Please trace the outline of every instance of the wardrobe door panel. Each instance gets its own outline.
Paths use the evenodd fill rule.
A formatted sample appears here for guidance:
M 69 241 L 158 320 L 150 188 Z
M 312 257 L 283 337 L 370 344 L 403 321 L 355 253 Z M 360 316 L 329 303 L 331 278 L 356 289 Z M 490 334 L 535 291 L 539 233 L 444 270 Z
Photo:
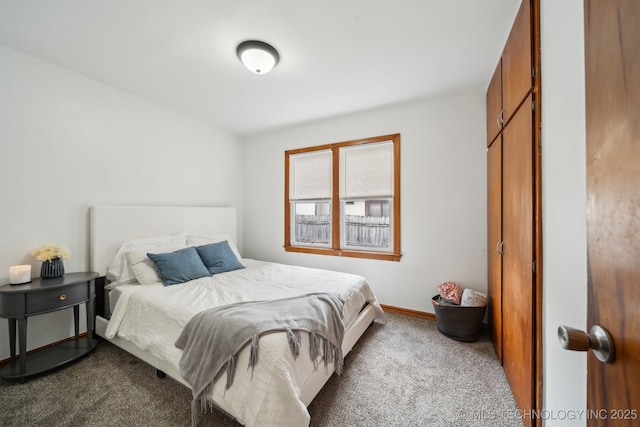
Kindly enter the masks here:
M 531 108 L 532 94 L 527 99 L 503 131 L 503 214 L 502 218 L 504 247 L 502 260 L 503 264 L 502 288 L 503 366 L 519 409 L 525 411 L 531 410 L 534 406 L 534 374 L 535 370 L 534 321 L 534 275 L 533 271 L 534 249 L 534 237 L 533 220 L 534 216 L 533 117 Z
M 502 258 L 501 254 L 502 248 L 502 135 L 499 135 L 487 150 L 487 162 L 488 224 L 487 244 L 488 264 L 488 289 L 489 293 L 488 316 L 492 341 L 498 359 L 502 364 Z
M 509 120 L 533 86 L 532 69 L 532 45 L 531 22 L 531 1 L 523 0 L 513 25 L 502 55 L 502 101 L 504 111 L 503 115 L 505 123 Z
M 502 129 L 501 114 L 502 116 L 502 70 L 501 59 L 497 65 L 487 91 L 486 101 L 487 115 L 487 146 L 491 145 L 491 143 Z

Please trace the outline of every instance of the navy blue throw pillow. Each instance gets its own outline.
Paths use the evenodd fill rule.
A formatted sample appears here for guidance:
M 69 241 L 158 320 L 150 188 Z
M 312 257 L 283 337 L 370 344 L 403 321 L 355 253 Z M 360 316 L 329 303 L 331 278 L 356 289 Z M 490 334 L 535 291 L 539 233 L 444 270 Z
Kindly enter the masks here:
M 204 277 L 210 276 L 208 269 L 203 263 L 195 248 L 191 247 L 172 252 L 159 254 L 147 253 L 147 255 L 155 264 L 165 286 L 178 284 Z
M 204 245 L 196 247 L 197 252 L 211 275 L 235 270 L 245 268 L 245 267 L 237 258 L 226 240 L 225 241 Z

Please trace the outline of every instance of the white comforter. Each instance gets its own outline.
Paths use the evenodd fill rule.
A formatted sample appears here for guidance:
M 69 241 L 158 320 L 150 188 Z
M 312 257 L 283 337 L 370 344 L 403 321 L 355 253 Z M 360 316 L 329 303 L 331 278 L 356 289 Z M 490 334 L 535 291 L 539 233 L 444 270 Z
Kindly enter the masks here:
M 242 259 L 247 268 L 167 287 L 159 283 L 146 286 L 135 285 L 121 287 L 122 292 L 106 330 L 107 339 L 117 336 L 132 342 L 142 349 L 178 367 L 182 351 L 173 345 L 185 325 L 198 311 L 235 302 L 275 299 L 321 291 L 339 293 L 345 300 L 345 329 L 348 329 L 366 302 L 372 303 L 381 311 L 367 282 L 363 277 L 351 274 Z M 260 341 L 259 360 L 253 372 L 242 368 L 248 365 L 248 350 L 244 350 L 239 354 L 236 374 L 231 388 L 225 391 L 224 386 L 226 379 L 224 375 L 215 384 L 211 398 L 218 406 L 247 426 L 270 425 L 306 426 L 310 420 L 306 405 L 299 399 L 300 388 L 315 370 L 309 356 L 308 334 L 302 334 L 301 353 L 296 361 L 291 354 L 285 333 L 265 335 Z

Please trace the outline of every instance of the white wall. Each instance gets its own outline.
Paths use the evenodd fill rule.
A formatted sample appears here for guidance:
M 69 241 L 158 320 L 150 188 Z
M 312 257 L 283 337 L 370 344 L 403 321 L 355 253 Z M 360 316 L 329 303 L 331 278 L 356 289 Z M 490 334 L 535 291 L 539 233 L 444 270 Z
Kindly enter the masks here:
M 242 171 L 241 145 L 237 137 L 170 110 L 12 50 L 0 45 L 0 283 L 8 283 L 9 265 L 31 264 L 33 276 L 39 276 L 40 263 L 28 254 L 42 243 L 53 242 L 68 246 L 73 254 L 64 265 L 69 272 L 85 270 L 89 268 L 88 209 L 95 204 L 180 205 L 235 205 L 242 211 Z M 71 310 L 29 318 L 28 350 L 70 336 L 73 327 Z M 0 318 L 0 360 L 9 357 L 7 320 Z
M 586 409 L 586 354 L 562 350 L 558 343 L 556 330 L 559 325 L 567 325 L 586 330 L 587 276 L 586 231 L 586 175 L 583 7 L 583 0 L 543 0 L 541 4 L 542 93 L 542 186 L 544 270 L 543 274 L 544 382 L 544 407 L 557 416 L 562 411 Z M 545 424 L 549 426 L 586 425 L 586 417 L 574 420 L 549 418 Z
M 437 293 L 437 285 L 448 280 L 458 281 L 464 286 L 486 291 L 486 164 L 485 93 L 481 90 L 413 102 L 312 123 L 269 134 L 245 139 L 244 160 L 244 255 L 253 258 L 349 272 L 366 276 L 380 302 L 384 304 L 423 311 L 433 312 L 431 297 Z M 403 254 L 401 262 L 383 261 L 284 252 L 284 236 L 284 150 L 382 135 L 391 133 L 401 133 L 401 250 Z

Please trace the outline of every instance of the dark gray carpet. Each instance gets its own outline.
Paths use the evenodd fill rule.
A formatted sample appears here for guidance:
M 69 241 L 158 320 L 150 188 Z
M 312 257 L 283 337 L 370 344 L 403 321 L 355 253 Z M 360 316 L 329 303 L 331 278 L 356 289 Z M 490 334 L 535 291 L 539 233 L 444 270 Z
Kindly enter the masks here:
M 512 395 L 487 335 L 474 343 L 462 343 L 446 338 L 438 332 L 435 323 L 396 315 L 389 315 L 386 324 L 373 323 L 345 360 L 345 369 L 341 376 L 333 376 L 309 407 L 313 426 L 521 426 Z M 190 426 L 190 390 L 170 379 L 157 379 L 154 369 L 109 343 L 101 341 L 93 352 L 75 363 L 47 374 L 30 378 L 25 384 L 0 379 L 0 426 Z M 235 426 L 239 425 L 216 411 L 200 416 L 199 426 Z

